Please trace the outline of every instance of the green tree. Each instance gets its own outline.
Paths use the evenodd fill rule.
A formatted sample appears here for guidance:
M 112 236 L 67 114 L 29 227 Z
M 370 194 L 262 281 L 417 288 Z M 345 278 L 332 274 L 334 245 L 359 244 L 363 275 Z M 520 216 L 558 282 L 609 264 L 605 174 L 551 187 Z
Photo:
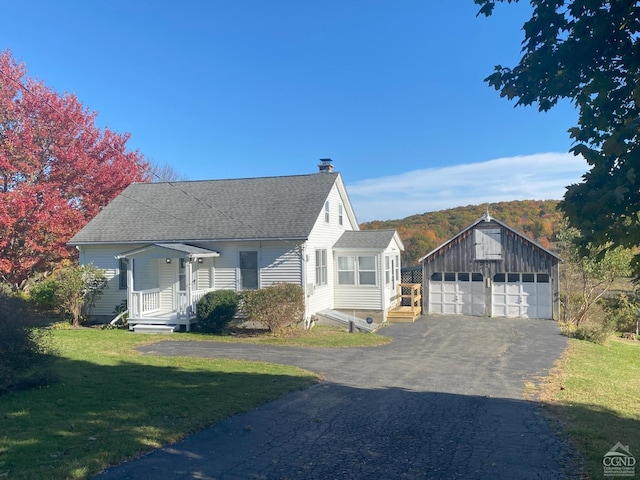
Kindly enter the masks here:
M 523 27 L 525 37 L 520 62 L 513 69 L 498 65 L 486 81 L 508 99 L 515 99 L 517 105 L 536 105 L 540 111 L 549 110 L 562 99 L 569 99 L 578 111 L 577 125 L 569 130 L 570 137 L 575 141 L 572 152 L 585 158 L 591 167 L 580 183 L 569 186 L 561 206 L 571 225 L 581 231 L 583 254 L 591 247 L 613 248 L 620 246 L 632 247 L 640 244 L 640 6 L 636 0 L 553 0 L 531 0 L 533 14 Z M 473 0 L 480 8 L 479 14 L 490 16 L 497 2 L 515 3 L 519 0 Z M 634 264 L 636 273 L 640 273 L 640 255 L 636 255 Z
M 97 299 L 102 295 L 103 291 L 106 287 L 107 281 L 103 271 L 92 264 L 69 267 L 64 268 L 56 273 L 55 279 L 58 283 L 58 287 L 55 292 L 56 297 L 59 303 L 59 308 L 70 317 L 74 327 L 80 326 L 81 317 L 88 317 Z
M 611 249 L 609 245 L 602 247 L 590 245 L 585 248 L 580 248 L 579 244 L 580 234 L 576 228 L 565 228 L 559 235 L 561 254 L 565 262 L 562 266 L 561 273 L 562 308 L 561 315 L 561 320 L 578 328 L 589 319 L 589 315 L 598 302 L 610 289 L 616 279 L 622 277 L 628 277 L 631 273 L 631 263 L 632 255 L 631 250 L 620 246 Z M 603 323 L 601 317 L 596 323 Z

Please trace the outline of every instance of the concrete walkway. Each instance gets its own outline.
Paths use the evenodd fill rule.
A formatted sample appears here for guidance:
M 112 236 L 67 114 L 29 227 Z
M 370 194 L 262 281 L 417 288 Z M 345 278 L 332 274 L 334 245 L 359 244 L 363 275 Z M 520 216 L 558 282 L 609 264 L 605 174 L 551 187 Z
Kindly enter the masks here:
M 327 349 L 195 342 L 164 341 L 141 348 L 144 354 L 239 358 L 295 365 L 324 375 L 324 382 L 219 423 L 185 440 L 104 472 L 95 479 L 426 479 L 547 479 L 579 478 L 569 449 L 550 429 L 536 403 L 521 399 L 525 380 L 546 374 L 567 344 L 552 321 L 466 317 L 424 317 L 412 324 L 393 324 L 379 333 L 393 337 L 393 343 L 377 348 Z

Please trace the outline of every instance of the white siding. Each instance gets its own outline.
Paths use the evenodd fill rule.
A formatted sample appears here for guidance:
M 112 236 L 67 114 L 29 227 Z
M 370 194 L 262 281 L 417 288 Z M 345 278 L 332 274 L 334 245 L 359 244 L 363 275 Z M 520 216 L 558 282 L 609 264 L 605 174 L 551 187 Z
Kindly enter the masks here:
M 117 254 L 139 247 L 142 245 L 112 244 L 114 245 L 86 245 L 81 247 L 80 252 L 80 265 L 92 263 L 97 267 L 103 269 L 108 280 L 107 287 L 98 301 L 93 311 L 93 315 L 115 316 L 113 312 L 116 306 L 120 305 L 122 301 L 126 299 L 127 294 L 126 290 L 120 290 L 119 285 L 118 269 L 119 261 L 115 258 Z
M 236 243 L 227 242 L 225 243 L 218 243 L 211 245 L 202 244 L 201 246 L 215 249 L 220 252 L 220 257 L 214 258 L 214 288 L 217 290 L 237 290 L 238 284 L 239 250 Z M 245 249 L 250 251 L 250 248 Z
M 212 287 L 212 281 L 211 283 L 212 273 L 212 258 L 203 258 L 202 263 L 194 262 L 193 265 L 194 273 L 194 277 L 196 281 L 196 289 L 207 289 Z
M 260 274 L 260 286 L 263 287 L 269 286 L 275 283 L 293 283 L 298 285 L 302 285 L 302 273 L 301 256 L 295 244 L 289 243 L 285 244 L 279 243 L 264 242 L 259 254 Z
M 355 309 L 380 310 L 384 309 L 382 292 L 384 291 L 384 260 L 382 256 L 379 252 L 366 251 L 362 250 L 341 250 L 334 252 L 335 257 L 344 256 L 356 257 L 361 256 L 369 257 L 374 256 L 376 259 L 376 285 L 339 285 L 336 277 L 335 286 L 335 298 L 334 307 L 341 309 Z M 337 264 L 335 273 L 337 276 Z M 356 282 L 358 276 L 356 271 Z
M 147 290 L 159 287 L 158 280 L 158 259 L 141 256 L 133 259 L 134 271 L 134 289 L 137 291 Z
M 174 297 L 175 293 L 174 291 L 177 278 L 177 266 L 176 262 L 168 264 L 161 259 L 159 259 L 159 274 L 160 302 L 160 307 L 161 311 L 172 311 L 174 308 Z
M 342 285 L 335 288 L 335 295 L 334 308 L 347 310 L 350 309 L 377 310 L 383 310 L 382 297 L 379 288 L 369 286 L 365 287 L 351 286 L 346 286 Z
M 333 246 L 345 230 L 359 230 L 358 226 L 347 213 L 351 211 L 351 207 L 342 187 L 337 182 L 332 189 L 328 197 L 330 209 L 330 221 L 327 225 L 325 221 L 324 209 L 319 213 L 314 226 L 305 247 L 305 283 L 314 287 L 308 291 L 308 305 L 307 316 L 312 315 L 318 311 L 328 308 L 335 308 L 334 292 L 335 280 L 335 266 L 333 252 Z M 315 249 L 327 249 L 327 284 L 315 287 Z M 339 226 L 338 217 L 338 208 L 339 204 L 343 205 L 343 224 Z

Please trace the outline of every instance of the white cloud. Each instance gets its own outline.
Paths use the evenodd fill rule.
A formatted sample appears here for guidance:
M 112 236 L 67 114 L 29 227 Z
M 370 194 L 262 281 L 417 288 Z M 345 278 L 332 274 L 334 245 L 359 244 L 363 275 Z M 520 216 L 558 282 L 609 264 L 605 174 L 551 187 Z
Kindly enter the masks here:
M 531 155 L 502 158 L 476 163 L 415 170 L 392 176 L 364 180 L 346 185 L 359 222 L 374 220 L 397 219 L 416 214 L 460 206 L 516 200 L 533 200 L 562 199 L 566 186 L 579 181 L 589 167 L 583 158 L 567 153 L 542 153 Z

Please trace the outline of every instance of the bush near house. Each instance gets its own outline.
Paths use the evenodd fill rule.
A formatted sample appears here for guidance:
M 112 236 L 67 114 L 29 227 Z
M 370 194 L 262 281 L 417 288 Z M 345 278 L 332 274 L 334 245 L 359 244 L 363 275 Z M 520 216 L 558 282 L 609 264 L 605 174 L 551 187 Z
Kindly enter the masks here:
M 0 292 L 0 395 L 12 390 L 25 389 L 50 384 L 53 380 L 54 376 L 50 367 L 50 355 L 54 351 L 49 341 L 49 332 L 39 328 L 42 320 L 34 314 L 25 300 L 19 297 Z
M 214 333 L 222 333 L 237 312 L 239 301 L 239 295 L 234 290 L 218 290 L 206 293 L 199 301 L 196 308 L 196 313 L 198 321 L 198 328 L 203 331 Z
M 52 278 L 48 278 L 35 284 L 28 292 L 30 302 L 34 309 L 39 313 L 50 315 L 55 315 L 59 314 L 59 303 L 57 297 L 57 293 L 59 289 L 59 282 Z
M 287 283 L 280 283 L 262 289 L 243 292 L 244 305 L 243 310 L 248 315 L 249 319 L 263 323 L 272 332 L 277 333 L 289 326 L 294 325 L 303 320 L 304 310 L 304 293 L 302 287 L 298 285 Z

